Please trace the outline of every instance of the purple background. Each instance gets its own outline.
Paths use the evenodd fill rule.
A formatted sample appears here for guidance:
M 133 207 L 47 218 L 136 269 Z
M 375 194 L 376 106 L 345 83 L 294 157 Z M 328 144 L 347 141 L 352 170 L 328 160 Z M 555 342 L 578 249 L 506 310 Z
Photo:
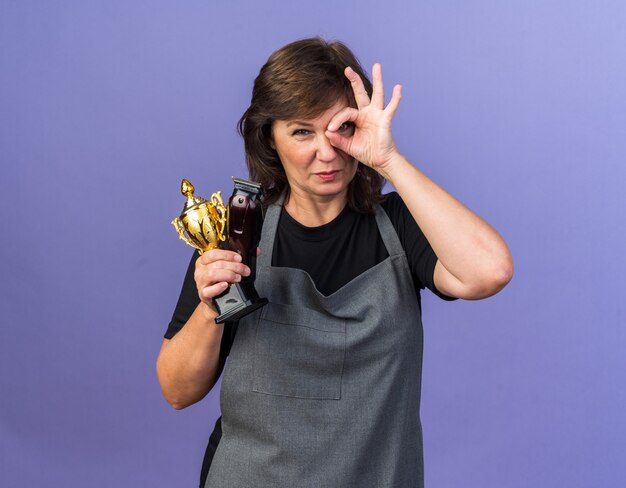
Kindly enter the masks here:
M 77 1 L 0 1 L 0 209 L 3 226 L 1 245 L 0 438 L 0 486 L 82 487 L 196 486 L 201 459 L 218 407 L 217 390 L 199 404 L 178 413 L 162 399 L 153 368 L 190 254 L 168 222 L 181 210 L 180 178 L 191 178 L 201 195 L 231 190 L 230 175 L 245 175 L 242 146 L 234 125 L 249 102 L 252 80 L 271 51 L 290 41 L 315 34 L 346 41 L 366 67 L 382 62 L 388 88 L 402 82 L 404 97 L 393 126 L 398 146 L 416 165 L 495 226 L 507 240 L 515 258 L 516 278 L 501 294 L 487 301 L 446 303 L 424 293 L 425 352 L 422 416 L 425 440 L 426 484 L 430 487 L 601 487 L 622 485 L 626 475 L 626 345 L 624 293 L 625 260 L 626 106 L 626 5 L 625 1 L 516 1 L 360 2 Z

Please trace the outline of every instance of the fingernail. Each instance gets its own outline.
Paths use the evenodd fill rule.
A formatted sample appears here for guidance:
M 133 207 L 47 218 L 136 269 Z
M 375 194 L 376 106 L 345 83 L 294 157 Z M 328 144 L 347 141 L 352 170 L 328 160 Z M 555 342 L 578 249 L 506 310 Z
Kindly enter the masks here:
M 241 275 L 236 275 L 235 280 L 235 282 L 240 282 L 242 278 Z
M 240 262 L 242 261 L 242 258 L 240 254 L 236 254 L 234 258 L 235 261 Z

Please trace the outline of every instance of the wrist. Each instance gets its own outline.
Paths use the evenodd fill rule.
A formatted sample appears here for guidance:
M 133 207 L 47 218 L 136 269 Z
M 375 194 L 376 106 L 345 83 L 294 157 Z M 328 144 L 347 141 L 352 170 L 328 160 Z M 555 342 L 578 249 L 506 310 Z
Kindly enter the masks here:
M 214 304 L 213 305 L 212 300 L 207 303 L 207 301 L 202 300 L 199 305 L 199 311 L 204 322 L 211 324 L 215 324 L 215 318 L 218 314 Z
M 396 150 L 395 150 L 390 156 L 385 163 L 377 167 L 378 172 L 388 181 L 393 185 L 393 180 L 401 169 L 403 167 L 410 163 L 408 161 L 403 155 Z

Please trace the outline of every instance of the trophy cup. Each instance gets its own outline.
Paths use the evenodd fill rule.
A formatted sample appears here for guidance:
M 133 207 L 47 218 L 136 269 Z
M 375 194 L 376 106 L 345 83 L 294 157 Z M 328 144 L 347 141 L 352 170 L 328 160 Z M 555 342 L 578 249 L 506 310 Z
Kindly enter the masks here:
M 220 192 L 213 193 L 209 201 L 194 195 L 194 186 L 184 178 L 181 184 L 181 192 L 187 199 L 181 215 L 172 221 L 181 239 L 189 245 L 199 250 L 200 254 L 211 249 L 218 248 L 229 249 L 241 255 L 243 263 L 251 269 L 251 275 L 232 285 L 220 295 L 212 299 L 219 313 L 215 320 L 216 324 L 236 320 L 267 304 L 267 299 L 259 297 L 254 285 L 257 245 L 260 239 L 261 221 L 261 210 L 260 199 L 262 195 L 262 188 L 258 184 L 233 177 L 235 188 L 225 208 Z

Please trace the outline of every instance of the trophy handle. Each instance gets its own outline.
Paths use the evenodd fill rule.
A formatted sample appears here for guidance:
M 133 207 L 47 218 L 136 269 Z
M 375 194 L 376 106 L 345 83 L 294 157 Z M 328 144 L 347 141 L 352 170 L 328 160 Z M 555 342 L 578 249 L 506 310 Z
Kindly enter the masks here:
M 191 242 L 191 240 L 187 237 L 186 232 L 184 226 L 179 218 L 175 218 L 171 223 L 175 228 L 178 234 L 180 239 L 182 240 L 188 245 L 193 248 L 198 250 L 201 255 L 204 252 Z
M 214 219 L 214 224 L 218 239 L 221 241 L 226 241 L 228 230 L 227 226 L 228 222 L 228 208 L 225 207 L 221 196 L 221 191 L 213 193 L 210 200 L 212 205 L 210 209 Z

